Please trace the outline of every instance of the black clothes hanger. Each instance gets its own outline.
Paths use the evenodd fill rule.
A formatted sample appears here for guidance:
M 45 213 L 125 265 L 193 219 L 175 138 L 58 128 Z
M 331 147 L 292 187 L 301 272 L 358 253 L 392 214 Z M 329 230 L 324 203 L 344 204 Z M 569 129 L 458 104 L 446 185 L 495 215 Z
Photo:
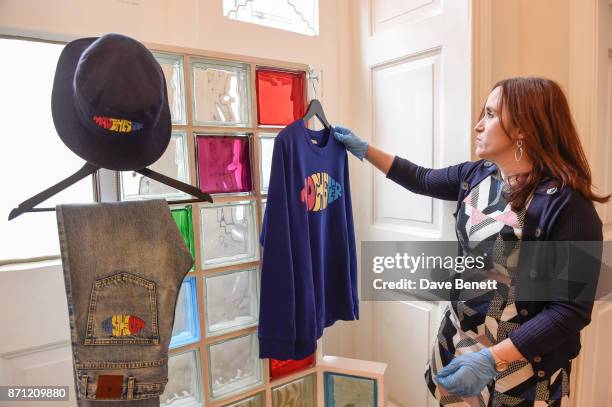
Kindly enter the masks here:
M 31 212 L 54 211 L 54 208 L 35 208 L 35 206 L 84 178 L 92 174 L 102 167 L 87 162 L 77 172 L 49 188 L 37 194 L 23 202 L 11 211 L 8 217 L 9 221 L 17 217 L 26 212 Z M 210 195 L 190 185 L 158 173 L 148 168 L 144 168 L 136 171 L 141 174 L 159 182 L 196 197 L 198 199 L 190 199 L 175 201 L 169 201 L 168 204 L 177 204 L 206 201 L 212 203 L 213 201 Z
M 318 99 L 312 99 L 309 104 L 306 112 L 302 119 L 302 120 L 307 121 L 311 119 L 312 117 L 316 116 L 328 131 L 331 127 L 325 116 L 322 105 Z

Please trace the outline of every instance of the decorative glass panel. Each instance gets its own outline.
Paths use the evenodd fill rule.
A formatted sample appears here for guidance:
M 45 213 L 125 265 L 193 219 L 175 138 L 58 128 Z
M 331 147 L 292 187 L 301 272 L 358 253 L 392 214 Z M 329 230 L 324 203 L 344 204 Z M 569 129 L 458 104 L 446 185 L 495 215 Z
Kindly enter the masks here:
M 343 407 L 347 406 L 360 407 L 377 407 L 377 383 L 375 379 L 328 372 L 324 372 L 325 396 L 325 407 Z
M 261 134 L 260 139 L 260 177 L 261 193 L 267 194 L 269 184 L 273 151 L 275 136 L 266 134 Z
M 227 126 L 250 126 L 250 93 L 249 66 L 245 64 L 225 63 L 195 59 L 191 59 L 192 71 L 194 123 L 198 125 Z
M 154 53 L 155 57 L 160 64 L 165 77 L 168 96 L 168 100 L 173 124 L 186 124 L 184 83 L 183 66 L 183 57 L 179 55 L 164 54 L 158 53 Z
M 256 335 L 251 334 L 208 345 L 208 355 L 210 386 L 212 398 L 216 399 L 221 397 L 235 394 L 257 386 L 263 383 L 262 363 L 259 357 L 258 341 Z
M 205 288 L 205 303 L 207 336 L 217 335 L 247 327 L 256 325 L 258 320 L 258 276 L 257 269 L 250 269 L 216 274 L 212 276 L 206 276 L 204 280 Z
M 277 378 L 298 371 L 306 369 L 315 365 L 315 354 L 313 354 L 303 359 L 299 360 L 284 360 L 270 359 L 270 375 L 272 379 Z
M 259 393 L 255 395 L 255 396 L 244 399 L 234 403 L 228 405 L 223 407 L 263 407 L 264 405 L 264 395 L 263 393 Z
M 319 35 L 319 0 L 252 0 L 248 1 L 242 0 L 223 0 L 223 8 L 225 17 L 232 19 L 312 36 Z
M 257 99 L 258 107 L 258 123 L 261 125 L 279 125 L 283 126 L 291 123 L 304 115 L 305 111 L 305 72 L 294 73 L 260 69 L 256 74 Z
M 153 180 L 133 171 L 120 171 L 121 197 L 122 200 L 130 200 L 146 198 L 184 199 L 190 196 L 171 187 Z M 149 168 L 162 174 L 189 184 L 189 175 L 188 152 L 186 133 L 182 132 L 173 132 L 170 142 L 166 150 L 159 160 L 149 166 Z
M 227 204 L 218 204 L 204 205 L 200 207 L 200 236 L 202 267 L 206 269 L 223 265 L 243 263 L 257 260 L 259 256 L 257 241 L 257 224 L 255 212 L 255 201 Z
M 203 191 L 210 193 L 224 193 L 247 192 L 251 191 L 252 187 L 251 177 L 250 136 L 209 136 L 197 136 L 197 147 L 199 188 Z
M 295 406 L 308 407 L 315 407 L 315 378 L 314 373 L 294 381 L 285 384 L 272 389 L 272 403 L 273 407 L 291 407 Z
M 175 208 L 171 209 L 171 213 L 184 240 L 193 258 L 195 259 L 195 247 L 193 225 L 192 209 L 191 205 L 188 205 L 183 208 Z
M 174 348 L 196 342 L 200 340 L 200 334 L 198 314 L 197 291 L 196 276 L 192 276 L 185 279 L 182 284 L 176 304 L 174 325 L 170 344 L 170 348 Z
M 200 358 L 198 350 L 193 350 L 187 352 L 171 355 L 168 360 L 168 382 L 163 393 L 160 397 L 160 406 L 166 406 L 181 407 L 185 406 L 194 407 L 199 407 L 203 406 L 202 385 L 200 372 L 201 371 L 199 362 Z

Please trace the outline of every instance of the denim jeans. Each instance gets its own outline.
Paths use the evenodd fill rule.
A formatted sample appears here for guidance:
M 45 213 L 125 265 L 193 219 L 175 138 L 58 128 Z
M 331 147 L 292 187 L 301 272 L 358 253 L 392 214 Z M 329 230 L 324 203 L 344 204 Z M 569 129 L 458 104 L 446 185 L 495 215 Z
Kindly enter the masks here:
M 193 264 L 193 260 L 172 217 L 167 203 L 161 199 L 148 201 L 69 205 L 58 205 L 56 209 L 71 333 L 75 387 L 79 406 L 109 406 L 109 400 L 123 406 L 159 406 L 159 396 L 163 391 L 168 379 L 168 351 L 174 319 L 175 306 L 179 290 L 184 277 Z

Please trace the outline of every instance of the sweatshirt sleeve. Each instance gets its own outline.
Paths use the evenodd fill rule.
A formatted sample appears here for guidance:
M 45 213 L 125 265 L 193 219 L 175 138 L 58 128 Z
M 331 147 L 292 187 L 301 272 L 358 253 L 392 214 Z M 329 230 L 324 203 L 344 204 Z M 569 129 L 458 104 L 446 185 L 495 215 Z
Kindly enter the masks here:
M 587 282 L 596 283 L 599 276 L 601 261 L 602 224 L 592 204 L 584 198 L 575 195 L 561 213 L 551 229 L 548 241 L 568 241 L 564 258 L 560 267 L 567 267 L 570 276 L 581 275 L 573 281 L 585 278 Z M 586 326 L 590 323 L 595 292 L 586 294 L 585 299 L 573 300 L 565 298 L 549 302 L 543 310 L 508 335 L 514 345 L 524 357 L 530 360 L 536 356 L 550 352 L 567 338 L 572 335 L 576 335 Z M 587 253 L 571 243 L 572 242 L 592 242 Z
M 350 186 L 350 181 L 348 161 L 348 157 L 345 152 L 344 157 L 345 161 L 344 180 L 344 193 L 346 216 L 346 220 L 348 235 L 347 235 L 349 250 L 349 264 L 351 289 L 353 304 L 353 315 L 355 320 L 359 320 L 359 308 L 358 285 L 358 271 L 356 251 L 356 246 L 352 208 L 352 204 Z
M 263 253 L 261 267 L 260 306 L 258 332 L 260 358 L 273 358 L 285 360 L 291 358 L 296 337 L 295 320 L 295 297 L 293 257 L 290 230 L 290 211 L 286 177 L 288 173 L 281 141 L 277 138 L 274 144 L 270 180 L 260 242 L 263 247 Z
M 459 194 L 462 180 L 466 177 L 468 170 L 475 164 L 471 162 L 465 162 L 455 165 L 438 169 L 433 169 L 422 167 L 406 159 L 395 156 L 391 166 L 386 177 L 414 193 L 429 196 L 435 198 L 446 200 L 456 201 Z

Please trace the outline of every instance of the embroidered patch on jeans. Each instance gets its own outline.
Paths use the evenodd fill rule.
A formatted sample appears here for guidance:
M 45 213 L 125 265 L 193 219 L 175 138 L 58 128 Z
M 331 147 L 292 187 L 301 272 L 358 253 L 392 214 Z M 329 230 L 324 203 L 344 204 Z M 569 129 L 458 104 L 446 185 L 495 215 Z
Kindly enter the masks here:
M 103 330 L 114 337 L 131 336 L 141 331 L 145 326 L 145 321 L 138 317 L 131 315 L 118 314 L 107 318 L 101 322 Z
M 97 378 L 96 395 L 95 393 L 96 399 L 120 399 L 122 394 L 123 375 L 99 375 Z

